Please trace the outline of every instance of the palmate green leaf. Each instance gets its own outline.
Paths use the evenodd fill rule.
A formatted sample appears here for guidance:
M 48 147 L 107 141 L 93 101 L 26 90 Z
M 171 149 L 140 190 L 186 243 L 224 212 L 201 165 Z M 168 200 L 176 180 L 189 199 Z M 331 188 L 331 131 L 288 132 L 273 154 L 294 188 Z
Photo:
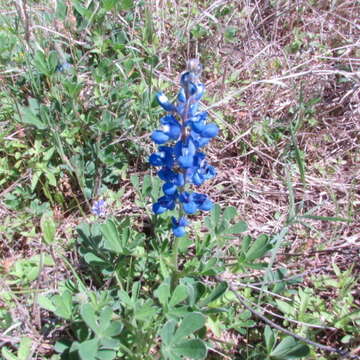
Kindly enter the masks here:
M 200 306 L 205 306 L 214 301 L 220 297 L 224 294 L 228 287 L 227 283 L 226 282 L 222 282 L 218 284 L 212 291 L 200 304 Z
M 172 339 L 172 343 L 177 343 L 186 337 L 192 334 L 204 326 L 206 320 L 205 316 L 198 312 L 192 312 L 184 317 L 180 325 L 176 331 L 175 334 Z
M 55 240 L 56 226 L 52 216 L 45 212 L 41 218 L 40 223 L 41 231 L 42 229 L 43 238 L 46 244 L 49 245 Z
M 96 360 L 96 356 L 98 352 L 98 339 L 93 339 L 81 343 L 78 345 L 78 349 L 81 360 Z
M 169 302 L 169 307 L 173 307 L 177 305 L 183 301 L 188 297 L 188 294 L 187 289 L 185 285 L 179 285 L 175 288 L 174 293 L 173 293 Z
M 294 315 L 294 314 L 296 311 L 296 309 L 294 308 L 288 303 L 282 300 L 276 299 L 276 303 L 279 310 L 285 314 L 290 314 Z
M 65 290 L 62 295 L 57 295 L 53 296 L 52 301 L 54 305 L 55 309 L 55 314 L 58 316 L 67 320 L 70 320 L 72 315 L 72 309 L 73 305 L 71 292 L 67 290 Z
M 271 358 L 278 360 L 283 360 L 298 359 L 308 355 L 309 351 L 309 347 L 298 342 L 291 336 L 287 336 L 280 342 L 270 354 Z
M 271 245 L 267 236 L 265 235 L 260 235 L 251 246 L 249 250 L 247 251 L 246 256 L 246 260 L 248 261 L 252 261 L 258 258 L 261 258 L 265 253 L 271 249 Z
M 132 9 L 134 5 L 134 1 L 132 0 L 120 0 L 121 2 L 121 9 L 124 10 L 130 10 Z
M 56 308 L 51 300 L 47 297 L 43 295 L 39 295 L 37 300 L 38 306 L 39 304 L 42 308 L 55 313 L 56 309 Z
M 237 211 L 235 207 L 229 206 L 224 211 L 223 216 L 224 220 L 229 222 L 231 220 L 236 216 Z
M 113 313 L 112 309 L 108 306 L 105 306 L 101 311 L 99 315 L 99 326 L 96 333 L 98 336 L 102 336 L 106 329 L 110 326 Z
M 58 64 L 58 56 L 56 52 L 57 51 L 52 51 L 49 53 L 48 62 L 47 60 L 49 74 L 53 74 L 55 71 Z
M 18 353 L 17 360 L 28 360 L 31 352 L 32 342 L 31 338 L 27 337 L 23 337 L 20 342 Z
M 97 355 L 97 359 L 106 360 L 111 360 L 115 358 L 116 356 L 116 351 L 107 349 L 99 349 Z
M 113 9 L 118 2 L 118 0 L 102 0 L 102 5 L 105 11 L 109 11 Z
M 158 312 L 158 308 L 155 308 L 157 307 L 151 305 L 151 300 L 143 304 L 137 303 L 134 311 L 134 315 L 135 319 L 142 321 L 148 321 L 152 319 L 156 314 Z
M 247 225 L 245 222 L 241 221 L 225 229 L 224 233 L 227 234 L 238 234 L 247 231 Z
M 162 341 L 165 345 L 169 345 L 171 343 L 172 339 L 175 329 L 177 322 L 174 320 L 168 320 L 159 332 L 160 338 L 161 336 Z
M 117 336 L 122 332 L 123 328 L 123 324 L 118 321 L 112 321 L 108 327 L 102 332 L 102 335 L 106 337 L 112 337 Z
M 104 247 L 109 250 L 118 254 L 122 254 L 123 250 L 116 224 L 113 220 L 109 219 L 106 223 L 102 224 L 100 228 L 102 233 L 104 237 Z
M 38 50 L 37 50 L 34 57 L 34 64 L 37 70 L 41 73 L 48 76 L 49 75 L 50 75 L 47 63 L 45 54 L 42 51 Z
M 217 204 L 215 204 L 211 212 L 210 216 L 211 222 L 211 226 L 215 229 L 219 223 L 220 217 L 220 206 Z
M 267 352 L 270 353 L 272 350 L 275 343 L 275 338 L 274 333 L 269 325 L 267 325 L 265 326 L 264 335 Z
M 250 238 L 252 237 L 248 235 L 246 236 L 242 239 L 241 245 L 241 249 L 243 253 L 246 253 L 248 250 L 250 246 L 252 238 Z
M 192 339 L 179 343 L 172 347 L 172 350 L 176 355 L 185 357 L 191 359 L 205 359 L 207 355 L 207 348 L 205 344 L 202 340 L 198 339 Z
M 95 312 L 93 308 L 90 304 L 83 304 L 80 309 L 80 313 L 82 318 L 87 325 L 96 333 L 98 332 L 98 328 L 97 319 Z
M 36 110 L 36 108 L 33 108 L 25 106 L 20 106 L 19 104 L 20 115 L 16 117 L 22 123 L 34 126 L 39 130 L 43 130 L 47 128 L 47 125 L 44 123 L 42 121 L 38 116 Z
M 1 355 L 3 356 L 5 360 L 18 360 L 17 356 L 16 356 L 10 351 L 9 350 L 7 347 L 2 347 L 1 351 Z

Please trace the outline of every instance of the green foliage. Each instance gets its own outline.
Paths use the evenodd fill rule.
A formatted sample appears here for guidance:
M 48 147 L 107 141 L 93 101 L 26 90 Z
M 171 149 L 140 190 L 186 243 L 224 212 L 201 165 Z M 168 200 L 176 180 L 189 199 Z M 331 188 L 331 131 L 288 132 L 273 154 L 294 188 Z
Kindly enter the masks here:
M 28 337 L 22 337 L 20 341 L 19 348 L 18 346 L 17 354 L 15 355 L 10 351 L 8 347 L 2 347 L 1 352 L 1 354 L 5 360 L 28 360 L 31 355 L 32 351 L 32 340 Z
M 155 15 L 151 2 L 127 0 L 84 1 L 80 0 L 46 2 L 38 0 L 24 2 L 24 9 L 10 6 L 12 2 L 5 2 L 0 18 L 0 217 L 1 294 L 0 300 L 1 358 L 6 359 L 100 359 L 151 360 L 206 359 L 228 353 L 238 359 L 332 359 L 332 354 L 321 353 L 288 336 L 275 332 L 242 306 L 229 288 L 227 281 L 238 285 L 237 290 L 246 302 L 276 323 L 301 336 L 317 342 L 335 332 L 334 342 L 349 348 L 358 348 L 360 319 L 355 268 L 345 268 L 329 262 L 326 274 L 309 275 L 305 283 L 302 273 L 307 270 L 301 261 L 289 264 L 287 228 L 305 225 L 314 234 L 313 221 L 351 223 L 350 215 L 315 213 L 316 208 L 308 210 L 306 196 L 301 197 L 297 177 L 305 184 L 311 159 L 311 149 L 303 146 L 301 136 L 311 131 L 324 132 L 318 105 L 322 100 L 318 92 L 302 94 L 302 85 L 287 92 L 301 93 L 289 106 L 281 100 L 279 110 L 259 114 L 250 125 L 248 140 L 239 146 L 252 170 L 264 165 L 260 151 L 268 158 L 268 150 L 287 143 L 276 164 L 289 163 L 295 170 L 288 176 L 290 209 L 283 232 L 263 234 L 252 225 L 249 232 L 245 220 L 257 216 L 232 207 L 216 205 L 203 223 L 195 214 L 193 232 L 176 243 L 169 234 L 171 212 L 157 217 L 151 214 L 149 204 L 158 198 L 162 183 L 146 169 L 147 156 L 151 151 L 148 136 L 162 114 L 154 100 L 155 91 L 173 87 L 161 75 L 171 62 L 171 73 L 183 71 L 181 61 L 195 50 L 205 62 L 204 77 L 223 92 L 209 95 L 201 106 L 218 103 L 231 90 L 228 106 L 213 107 L 224 138 L 234 139 L 233 129 L 244 129 L 234 105 L 246 108 L 242 85 L 254 89 L 253 81 L 270 70 L 251 73 L 251 66 L 269 52 L 257 51 L 254 58 L 235 66 L 232 54 L 246 35 L 245 27 L 259 19 L 263 24 L 254 28 L 259 35 L 271 14 L 261 14 L 261 4 L 255 9 L 230 2 L 197 1 L 174 9 L 166 3 Z M 319 35 L 303 31 L 297 19 L 285 40 L 290 63 L 296 69 L 295 56 L 325 49 Z M 90 214 L 93 201 L 106 200 L 107 213 L 99 218 Z M 353 93 L 350 86 L 341 95 L 341 109 L 348 111 Z M 281 4 L 271 0 L 267 12 L 276 7 L 279 33 L 282 34 Z M 271 56 L 265 62 L 280 71 L 284 65 L 280 58 Z M 213 38 L 230 51 L 229 56 L 208 45 Z M 349 197 L 349 214 L 356 214 L 356 200 Z M 52 348 L 47 354 L 38 350 L 42 340 Z M 20 15 L 28 9 L 30 33 Z M 249 190 L 240 196 L 246 202 L 254 194 Z M 331 145 L 341 146 L 325 131 Z M 347 43 L 339 45 L 341 51 L 353 48 Z M 326 49 L 326 56 L 336 57 L 336 51 Z M 339 86 L 347 79 L 336 74 L 334 69 Z M 283 73 L 295 84 L 296 77 Z M 334 99 L 326 98 L 326 105 L 332 104 Z M 230 343 L 234 335 L 239 343 Z M 286 214 L 276 213 L 277 220 Z M 346 163 L 357 162 L 348 157 Z

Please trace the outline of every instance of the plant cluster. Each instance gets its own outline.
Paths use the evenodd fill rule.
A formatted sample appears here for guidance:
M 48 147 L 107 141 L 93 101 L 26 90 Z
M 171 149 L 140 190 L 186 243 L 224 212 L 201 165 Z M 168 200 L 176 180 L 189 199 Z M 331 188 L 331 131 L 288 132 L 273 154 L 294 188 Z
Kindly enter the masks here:
M 97 0 L 16 1 L 4 0 L 0 12 L 0 360 L 148 360 L 223 359 L 246 360 L 328 360 L 343 357 L 358 359 L 360 327 L 358 292 L 356 231 L 345 224 L 357 216 L 357 179 L 349 175 L 356 162 L 355 130 L 357 105 L 356 48 L 352 38 L 357 30 L 349 15 L 357 9 L 351 0 L 326 5 L 317 1 L 277 2 L 258 2 L 256 8 L 237 2 L 216 1 L 172 2 L 121 0 Z M 164 74 L 181 73 L 176 99 L 163 95 L 175 90 Z M 217 155 L 217 172 L 204 155 L 206 145 Z M 200 54 L 205 69 L 196 58 L 189 61 L 183 73 L 183 61 L 191 54 Z M 316 33 L 312 33 L 322 19 L 332 19 Z M 213 120 L 209 121 L 203 104 L 209 104 Z M 309 14 L 317 14 L 311 21 L 311 32 L 305 23 Z M 211 193 L 203 191 L 206 180 L 211 180 Z M 211 141 L 220 134 L 217 124 L 221 124 L 221 140 Z M 271 17 L 278 20 L 269 29 L 269 21 Z M 347 183 L 331 183 L 344 177 Z M 327 33 L 331 35 L 328 45 L 324 39 Z

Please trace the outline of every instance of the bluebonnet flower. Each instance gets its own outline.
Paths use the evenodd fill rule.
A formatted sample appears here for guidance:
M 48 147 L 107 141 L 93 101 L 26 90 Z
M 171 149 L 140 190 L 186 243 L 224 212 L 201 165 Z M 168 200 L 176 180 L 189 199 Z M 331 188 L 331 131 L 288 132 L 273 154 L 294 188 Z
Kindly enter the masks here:
M 97 216 L 104 216 L 105 214 L 105 212 L 106 204 L 104 200 L 97 200 L 99 201 L 95 201 L 92 207 L 92 213 Z
M 195 192 L 191 192 L 188 188 L 190 184 L 199 186 L 216 175 L 216 170 L 205 159 L 205 155 L 200 149 L 209 143 L 219 133 L 219 129 L 215 123 L 207 123 L 208 112 L 199 112 L 199 102 L 205 92 L 205 86 L 199 80 L 202 68 L 198 60 L 192 58 L 187 65 L 187 71 L 182 74 L 180 78 L 181 88 L 177 96 L 176 104 L 171 103 L 167 97 L 160 91 L 156 96 L 157 100 L 161 107 L 169 113 L 160 119 L 162 128 L 153 132 L 151 138 L 155 144 L 159 145 L 158 150 L 149 157 L 149 162 L 152 166 L 161 167 L 157 174 L 164 183 L 162 188 L 164 195 L 153 204 L 153 210 L 155 214 L 161 214 L 169 210 L 174 210 L 178 203 L 180 207 L 180 214 L 194 215 L 198 210 L 209 211 L 212 207 L 212 202 L 207 195 Z M 177 237 L 183 237 L 186 233 L 187 219 L 183 216 L 179 216 L 179 219 L 172 218 L 172 232 Z

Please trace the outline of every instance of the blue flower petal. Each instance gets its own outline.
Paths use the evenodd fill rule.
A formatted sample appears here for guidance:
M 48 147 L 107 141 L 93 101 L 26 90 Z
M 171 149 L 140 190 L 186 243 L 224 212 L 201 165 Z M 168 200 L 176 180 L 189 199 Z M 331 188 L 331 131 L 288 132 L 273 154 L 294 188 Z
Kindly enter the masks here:
M 160 92 L 156 94 L 156 98 L 160 106 L 164 108 L 163 109 L 169 112 L 173 112 L 176 111 L 176 106 L 170 103 L 170 102 L 166 96 L 163 92 Z
M 178 227 L 173 227 L 172 230 L 175 237 L 182 237 L 186 235 L 186 232 L 185 227 L 181 226 L 176 226 Z
M 165 144 L 170 139 L 169 134 L 168 136 L 165 132 L 158 130 L 157 130 L 152 133 L 151 138 L 156 144 Z
M 191 121 L 190 125 L 192 130 L 196 133 L 199 134 L 201 134 L 203 130 L 204 132 L 205 127 L 205 123 L 202 121 Z
M 194 202 L 191 202 L 187 203 L 183 203 L 183 207 L 184 211 L 188 214 L 193 214 L 197 212 L 198 208 L 196 203 Z
M 179 91 L 178 96 L 177 98 L 179 102 L 184 103 L 186 102 L 186 98 L 184 89 L 183 88 Z
M 176 179 L 176 173 L 174 172 L 169 168 L 167 168 L 165 167 L 160 170 L 159 169 L 158 173 L 157 173 L 161 180 L 165 181 L 166 182 L 170 182 Z
M 214 123 L 210 123 L 210 124 L 205 125 L 204 129 L 201 132 L 201 136 L 207 138 L 212 138 L 218 135 L 219 130 L 218 126 Z
M 168 182 L 164 184 L 162 188 L 164 193 L 164 194 L 169 195 L 174 195 L 177 191 L 177 186 L 175 184 Z
M 154 213 L 158 215 L 163 213 L 168 210 L 166 207 L 157 202 L 153 204 L 152 209 Z

